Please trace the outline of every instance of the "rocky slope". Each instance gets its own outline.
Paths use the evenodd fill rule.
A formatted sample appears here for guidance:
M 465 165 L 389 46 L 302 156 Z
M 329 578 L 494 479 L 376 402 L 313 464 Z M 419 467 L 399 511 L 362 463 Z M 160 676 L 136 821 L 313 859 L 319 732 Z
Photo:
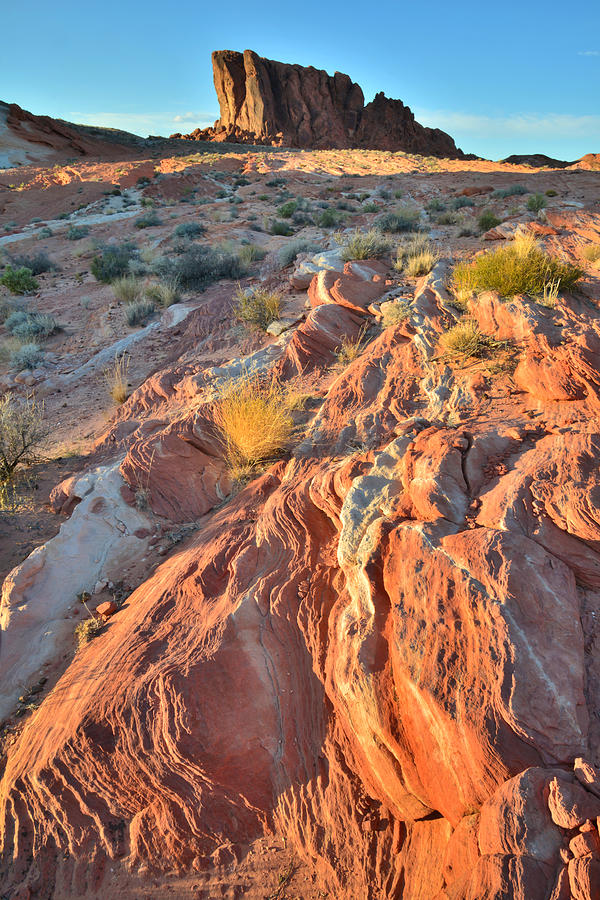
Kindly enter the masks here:
M 59 534 L 28 555 L 3 581 L 1 610 L 0 676 L 4 747 L 0 802 L 2 829 L 0 889 L 11 900 L 118 897 L 371 898 L 375 900 L 593 900 L 600 890 L 600 650 L 600 523 L 598 478 L 600 385 L 600 279 L 581 249 L 600 240 L 600 186 L 593 171 L 533 171 L 450 162 L 444 171 L 386 171 L 403 160 L 377 157 L 383 173 L 351 177 L 343 167 L 364 165 L 362 156 L 282 153 L 249 156 L 246 148 L 211 165 L 200 158 L 121 164 L 121 197 L 102 197 L 100 187 L 114 184 L 118 167 L 68 167 L 63 188 L 78 184 L 88 205 L 72 215 L 72 223 L 89 223 L 98 242 L 136 240 L 147 251 L 175 254 L 173 225 L 202 221 L 209 241 L 254 242 L 268 253 L 240 284 L 280 288 L 285 301 L 279 336 L 247 333 L 233 317 L 231 280 L 193 291 L 141 329 L 129 328 L 110 288 L 88 273 L 93 247 L 75 257 L 58 218 L 41 245 L 35 234 L 46 223 L 16 226 L 1 239 L 10 251 L 48 248 L 61 270 L 41 276 L 37 308 L 63 316 L 63 327 L 36 373 L 2 372 L 4 389 L 17 396 L 35 386 L 61 439 L 88 434 L 87 456 L 50 497 L 63 522 Z M 577 294 L 561 294 L 552 308 L 520 295 L 507 303 L 491 292 L 469 301 L 468 312 L 494 343 L 479 361 L 445 356 L 440 337 L 463 315 L 445 286 L 454 261 L 514 237 L 517 228 L 535 233 L 547 250 L 583 264 L 587 273 Z M 230 380 L 248 370 L 295 386 L 304 399 L 288 451 L 240 490 L 233 490 L 213 428 L 215 402 Z M 363 228 L 411 203 L 441 256 L 430 274 L 416 279 L 394 269 L 391 258 L 343 262 L 330 230 L 298 219 L 294 238 L 263 230 L 291 187 L 307 217 L 339 203 L 349 225 Z M 133 391 L 115 414 L 105 398 L 101 371 L 117 349 L 130 351 Z M 73 654 L 71 633 L 82 615 L 80 591 L 90 591 L 88 603 L 115 602 L 100 635 Z M 31 170 L 10 203 L 15 218 L 45 201 L 49 174 Z M 524 181 L 529 192 L 552 191 L 542 222 L 509 189 Z M 132 225 L 142 200 L 154 202 L 162 222 L 141 234 Z M 503 223 L 483 236 L 476 228 L 477 216 L 491 203 Z M 300 237 L 313 245 L 286 268 L 278 255 Z M 362 350 L 347 366 L 338 360 L 339 345 L 362 336 Z M 408 314 L 388 327 L 381 317 L 401 299 Z M 458 207 L 463 218 L 444 218 L 440 204 Z M 288 853 L 279 872 L 264 862 Z
M 203 140 L 237 141 L 280 146 L 315 148 L 364 148 L 407 151 L 412 153 L 460 159 L 463 155 L 449 135 L 438 129 L 425 128 L 416 122 L 410 109 L 400 101 L 387 98 L 381 92 L 365 107 L 363 91 L 347 75 L 337 72 L 332 76 L 321 70 L 264 59 L 249 49 L 242 53 L 227 50 L 212 52 L 214 83 L 222 115 L 211 129 L 198 130 L 185 137 Z

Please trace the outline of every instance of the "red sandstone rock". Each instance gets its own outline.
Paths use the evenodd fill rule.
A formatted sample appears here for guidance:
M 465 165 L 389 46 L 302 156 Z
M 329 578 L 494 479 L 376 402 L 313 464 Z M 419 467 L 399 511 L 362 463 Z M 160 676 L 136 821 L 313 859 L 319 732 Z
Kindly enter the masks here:
M 107 601 L 98 605 L 96 609 L 96 613 L 105 619 L 109 618 L 117 612 L 118 608 L 114 601 Z
M 227 50 L 212 52 L 214 83 L 222 115 L 213 128 L 193 132 L 188 138 L 271 144 L 296 147 L 360 147 L 403 151 L 456 158 L 464 156 L 450 136 L 438 129 L 425 128 L 415 121 L 413 114 L 401 101 L 389 99 L 381 92 L 365 107 L 362 89 L 346 75 L 338 72 L 333 76 L 313 68 L 287 64 L 262 58 L 249 49 L 242 53 Z
M 574 900 L 596 900 L 600 895 L 600 860 L 590 855 L 574 859 L 570 861 L 568 868 L 571 895 Z
M 550 783 L 550 789 L 548 801 L 550 811 L 553 821 L 562 828 L 570 829 L 580 826 L 588 819 L 596 818 L 600 813 L 600 800 L 583 789 L 579 784 L 566 781 L 562 778 L 554 777 Z

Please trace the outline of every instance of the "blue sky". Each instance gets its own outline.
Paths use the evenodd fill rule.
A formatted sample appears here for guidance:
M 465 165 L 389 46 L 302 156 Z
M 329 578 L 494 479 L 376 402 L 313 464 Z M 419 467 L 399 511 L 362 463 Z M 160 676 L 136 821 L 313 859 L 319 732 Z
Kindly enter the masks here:
M 572 160 L 587 152 L 600 152 L 600 2 L 583 0 L 571 8 L 552 0 L 507 0 L 502 4 L 455 2 L 404 3 L 385 0 L 370 6 L 355 0 L 306 0 L 301 4 L 270 0 L 260 2 L 181 0 L 176 4 L 134 0 L 76 0 L 29 0 L 25 13 L 14 4 L 5 3 L 1 18 L 4 39 L 0 59 L 0 101 L 15 102 L 35 113 L 121 128 L 141 134 L 166 134 L 212 123 L 219 113 L 212 82 L 210 54 L 213 49 L 255 49 L 261 56 L 347 73 L 362 86 L 367 101 L 379 90 L 410 105 L 420 123 L 448 130 L 463 150 L 496 159 L 512 153 L 540 152 Z

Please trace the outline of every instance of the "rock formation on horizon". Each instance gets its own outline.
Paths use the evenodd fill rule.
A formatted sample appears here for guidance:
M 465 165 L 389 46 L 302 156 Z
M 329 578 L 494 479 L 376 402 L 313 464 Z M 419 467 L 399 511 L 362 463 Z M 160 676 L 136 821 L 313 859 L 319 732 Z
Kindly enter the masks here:
M 212 128 L 195 130 L 188 138 L 307 148 L 359 148 L 409 152 L 443 157 L 462 158 L 463 154 L 449 135 L 438 129 L 427 128 L 416 122 L 412 111 L 400 101 L 388 98 L 381 92 L 365 107 L 362 89 L 346 75 L 338 72 L 331 76 L 322 70 L 262 58 L 249 49 L 241 52 L 225 50 L 212 52 L 214 82 L 220 106 L 221 117 Z

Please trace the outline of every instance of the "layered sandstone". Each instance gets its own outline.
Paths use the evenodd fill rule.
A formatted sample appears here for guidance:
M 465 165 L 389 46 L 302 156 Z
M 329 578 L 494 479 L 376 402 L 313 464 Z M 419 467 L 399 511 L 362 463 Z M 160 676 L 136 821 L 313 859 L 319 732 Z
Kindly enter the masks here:
M 453 158 L 462 157 L 452 138 L 443 131 L 424 127 L 415 121 L 412 111 L 399 100 L 389 99 L 381 92 L 365 107 L 362 89 L 346 75 L 338 72 L 331 76 L 322 70 L 265 59 L 248 49 L 242 53 L 227 50 L 212 52 L 214 83 L 220 106 L 221 116 L 212 129 L 198 130 L 187 136 L 199 139 L 244 142 L 306 148 L 365 148 L 391 150 Z

